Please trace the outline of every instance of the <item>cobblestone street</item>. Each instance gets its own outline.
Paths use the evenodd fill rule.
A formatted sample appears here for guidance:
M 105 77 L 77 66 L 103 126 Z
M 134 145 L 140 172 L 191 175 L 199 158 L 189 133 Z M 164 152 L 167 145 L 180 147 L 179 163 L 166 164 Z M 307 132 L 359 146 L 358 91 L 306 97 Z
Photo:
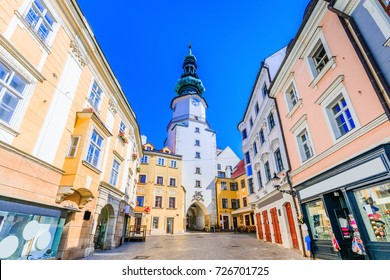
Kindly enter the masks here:
M 299 251 L 286 249 L 280 246 L 264 242 L 257 240 L 254 234 L 214 233 L 202 233 L 194 232 L 180 235 L 172 235 L 150 236 L 146 237 L 146 242 L 128 242 L 121 246 L 112 250 L 101 251 L 97 250 L 94 255 L 85 258 L 82 260 L 123 260 L 138 259 L 161 260 L 300 260 L 309 259 L 302 256 Z

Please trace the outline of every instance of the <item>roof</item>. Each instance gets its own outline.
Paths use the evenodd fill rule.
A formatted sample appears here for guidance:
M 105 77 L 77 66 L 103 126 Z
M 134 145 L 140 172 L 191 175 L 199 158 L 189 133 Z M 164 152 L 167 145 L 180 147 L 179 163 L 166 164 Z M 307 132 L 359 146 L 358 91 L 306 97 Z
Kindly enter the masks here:
M 234 171 L 231 176 L 231 178 L 236 178 L 240 176 L 245 174 L 245 166 L 244 159 L 243 159 L 235 166 Z

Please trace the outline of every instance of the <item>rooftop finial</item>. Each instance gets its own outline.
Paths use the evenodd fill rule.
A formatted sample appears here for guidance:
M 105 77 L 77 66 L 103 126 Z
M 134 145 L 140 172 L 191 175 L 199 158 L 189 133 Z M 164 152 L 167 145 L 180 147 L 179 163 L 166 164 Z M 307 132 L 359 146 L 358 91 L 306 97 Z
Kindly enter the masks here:
M 192 43 L 190 42 L 188 46 L 189 50 L 189 54 L 192 54 Z

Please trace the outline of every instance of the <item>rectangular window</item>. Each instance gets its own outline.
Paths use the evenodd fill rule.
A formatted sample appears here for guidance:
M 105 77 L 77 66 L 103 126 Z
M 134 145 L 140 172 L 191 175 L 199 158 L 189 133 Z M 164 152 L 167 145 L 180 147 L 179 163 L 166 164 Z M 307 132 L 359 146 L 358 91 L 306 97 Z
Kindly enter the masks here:
M 258 171 L 257 172 L 257 176 L 259 189 L 261 189 L 263 187 L 262 182 L 261 174 L 260 170 Z
M 227 183 L 225 182 L 221 182 L 221 190 L 227 190 Z
M 176 207 L 176 203 L 175 205 L 176 199 L 175 197 L 169 197 L 169 208 L 171 209 L 175 209 Z
M 271 179 L 271 173 L 270 168 L 268 160 L 264 165 L 264 168 L 267 182 L 269 182 Z
M 110 177 L 110 184 L 114 186 L 116 186 L 117 185 L 119 172 L 120 166 L 119 161 L 118 163 L 115 159 L 113 162 L 113 164 Z
M 124 135 L 126 131 L 126 126 L 121 120 L 119 132 L 123 134 L 121 135 Z
M 275 125 L 273 114 L 272 112 L 271 112 L 268 117 L 269 131 L 271 131 Z
M 200 152 L 196 152 L 195 154 L 195 158 L 196 158 L 200 159 L 201 157 Z
M 136 206 L 138 206 L 143 207 L 144 205 L 144 196 L 137 196 Z
M 313 153 L 311 143 L 307 132 L 305 128 L 305 130 L 299 134 L 297 138 L 302 161 L 305 161 L 313 156 Z
M 254 193 L 253 179 L 251 178 L 249 179 L 248 180 L 248 189 L 250 194 Z
M 140 174 L 139 177 L 139 181 L 137 182 L 145 184 L 146 182 L 146 175 L 142 174 Z
M 257 102 L 255 105 L 255 115 L 257 116 L 259 112 L 259 106 Z
M 247 176 L 252 176 L 252 174 L 253 174 L 251 165 L 247 165 L 249 166 L 246 166 L 246 172 Z
M 99 135 L 95 129 L 94 129 L 92 133 L 90 142 L 87 154 L 86 161 L 92 165 L 96 167 L 98 167 L 103 146 L 103 138 Z
M 293 110 L 291 109 L 296 105 L 298 101 L 298 97 L 297 93 L 293 84 L 289 87 L 289 88 L 286 93 L 286 97 L 289 110 Z
M 331 240 L 329 229 L 330 225 L 327 219 L 327 215 L 324 208 L 323 204 L 321 200 L 318 200 L 304 204 L 305 207 L 308 214 L 308 224 L 311 230 L 313 237 L 313 239 L 318 240 Z
M 355 127 L 355 123 L 353 119 L 347 104 L 343 96 L 341 96 L 335 100 L 327 109 L 329 116 L 330 114 L 332 126 L 337 138 L 338 138 L 344 135 Z
M 221 170 L 222 168 L 221 169 L 221 164 L 217 164 L 217 170 Z
M 196 180 L 195 183 L 195 187 L 197 188 L 201 188 L 201 181 L 200 180 Z
M 164 158 L 160 158 L 159 156 L 157 164 L 161 166 L 165 166 L 165 159 Z
M 155 205 L 153 205 L 157 208 L 162 208 L 162 196 L 155 196 Z
M 200 146 L 200 140 L 195 140 L 195 144 L 193 145 L 197 146 Z
M 170 178 L 169 181 L 169 186 L 176 186 L 176 178 Z
M 245 128 L 242 132 L 242 138 L 243 140 L 247 138 L 247 133 Z
M 230 190 L 233 191 L 237 191 L 238 189 L 238 183 L 236 182 L 231 182 L 230 185 Z
M 247 164 L 251 163 L 250 156 L 249 152 L 246 152 L 245 155 L 245 163 Z
M 196 167 L 195 170 L 195 174 L 201 174 L 201 170 L 200 167 Z
M 221 178 L 225 178 L 226 177 L 226 173 L 221 171 L 218 171 L 218 177 Z
M 90 104 L 94 107 L 95 110 L 99 110 L 100 105 L 102 96 L 102 91 L 99 86 L 98 86 L 96 82 L 94 82 L 90 93 L 89 99 L 88 99 Z
M 148 164 L 148 155 L 147 157 L 146 155 L 142 157 L 141 160 L 141 164 Z
M 250 128 L 254 127 L 253 126 L 253 120 L 251 116 L 250 121 Z
M 10 124 L 20 103 L 23 102 L 24 94 L 25 88 L 26 90 L 27 83 L 19 77 L 19 75 L 12 70 L 8 68 L 0 62 L 0 120 L 8 124 Z
M 317 46 L 311 56 L 314 66 L 315 69 L 317 74 L 320 73 L 329 60 L 329 58 L 323 45 L 321 41 L 320 39 Z
M 170 167 L 173 168 L 177 168 L 177 161 L 175 160 L 171 160 L 170 163 Z
M 247 205 L 247 198 L 245 197 L 243 197 L 243 207 L 246 207 Z
M 264 82 L 262 89 L 262 93 L 263 97 L 267 96 L 268 92 L 268 90 L 266 85 Z
M 75 157 L 76 155 L 79 142 L 80 138 L 79 136 L 75 137 L 76 136 L 72 136 L 70 140 L 70 143 L 67 154 L 67 157 Z
M 195 127 L 195 131 L 193 132 L 197 133 L 200 133 L 200 131 L 199 127 Z
M 258 152 L 257 147 L 256 140 L 254 143 L 253 141 L 252 148 L 253 146 L 253 151 L 254 155 L 257 155 Z
M 231 208 L 234 209 L 238 209 L 239 207 L 239 200 L 237 199 L 231 199 Z
M 152 228 L 154 229 L 158 229 L 159 221 L 159 217 L 153 217 L 152 224 Z
M 53 27 L 55 22 L 53 17 L 45 6 L 41 0 L 36 0 L 31 3 L 31 5 L 25 17 L 26 21 L 30 24 L 31 27 L 38 35 L 45 42 L 49 36 L 53 31 Z
M 245 188 L 246 186 L 245 179 L 242 179 L 240 184 L 241 186 L 241 188 Z
M 222 208 L 224 209 L 228 209 L 228 199 L 226 198 L 222 198 Z
M 156 183 L 156 184 L 161 185 L 163 185 L 163 176 L 157 176 Z
M 276 166 L 278 173 L 282 171 L 284 168 L 282 159 L 280 149 L 278 148 L 274 153 L 275 158 Z

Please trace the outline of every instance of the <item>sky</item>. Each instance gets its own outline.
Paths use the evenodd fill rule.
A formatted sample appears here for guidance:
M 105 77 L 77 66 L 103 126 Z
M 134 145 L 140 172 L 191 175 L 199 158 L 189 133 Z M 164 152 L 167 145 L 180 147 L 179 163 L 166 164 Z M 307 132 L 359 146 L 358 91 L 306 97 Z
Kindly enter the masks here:
M 241 136 L 237 128 L 243 117 L 261 62 L 267 57 L 287 45 L 296 34 L 302 21 L 304 12 L 309 0 L 284 1 L 248 0 L 240 1 L 224 0 L 208 1 L 204 0 L 190 1 L 171 0 L 167 1 L 138 1 L 120 0 L 108 2 L 104 1 L 77 0 L 99 44 L 122 88 L 136 116 L 142 134 L 158 149 L 162 149 L 167 135 L 166 128 L 172 116 L 170 104 L 175 95 L 174 88 L 183 71 L 182 64 L 190 43 L 198 64 L 197 72 L 206 89 L 203 95 L 209 107 L 206 112 L 206 117 L 212 129 L 217 132 L 217 146 L 222 149 L 228 146 L 242 159 Z

